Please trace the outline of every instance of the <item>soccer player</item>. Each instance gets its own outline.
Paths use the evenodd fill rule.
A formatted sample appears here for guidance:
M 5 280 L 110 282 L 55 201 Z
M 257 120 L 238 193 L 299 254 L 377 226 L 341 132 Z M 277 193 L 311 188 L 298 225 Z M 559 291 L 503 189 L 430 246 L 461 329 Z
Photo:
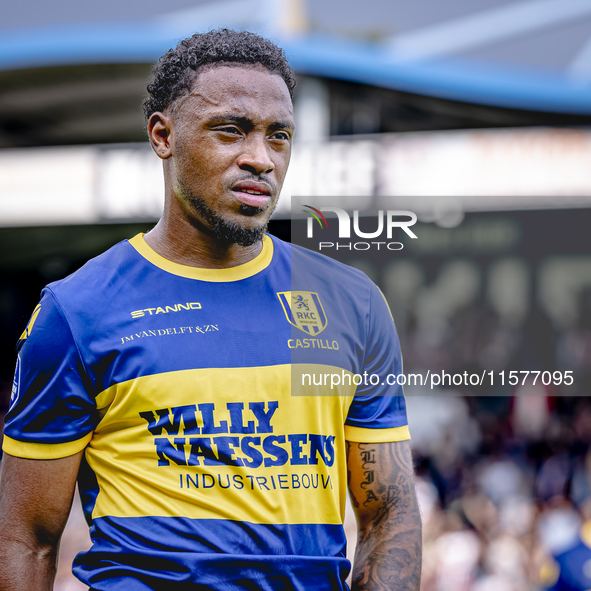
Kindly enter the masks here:
M 313 591 L 344 589 L 350 569 L 342 523 L 348 484 L 360 525 L 353 577 L 353 590 L 419 590 L 422 529 L 415 496 L 404 400 L 400 388 L 360 377 L 401 372 L 400 346 L 387 305 L 378 288 L 361 273 L 322 256 L 269 237 L 265 232 L 288 167 L 294 129 L 292 111 L 293 73 L 279 47 L 251 33 L 222 30 L 192 36 L 164 55 L 155 67 L 144 106 L 151 145 L 163 162 L 165 185 L 164 215 L 152 231 L 118 244 L 70 276 L 47 287 L 19 341 L 17 366 L 5 431 L 0 500 L 0 591 L 51 590 L 58 546 L 77 480 L 94 545 L 75 559 L 74 574 L 94 591 L 289 589 Z M 338 377 L 339 386 L 313 385 L 331 373 Z

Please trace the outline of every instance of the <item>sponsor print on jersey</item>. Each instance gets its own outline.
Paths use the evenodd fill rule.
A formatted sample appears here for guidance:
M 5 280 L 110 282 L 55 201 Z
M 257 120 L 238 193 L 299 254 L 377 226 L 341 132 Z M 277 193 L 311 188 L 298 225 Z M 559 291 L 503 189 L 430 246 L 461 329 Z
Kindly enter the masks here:
M 277 294 L 282 305 L 286 317 L 290 324 L 308 334 L 312 335 L 316 335 L 323 331 L 327 325 L 327 320 L 326 315 L 318 294 L 314 292 L 300 291 L 292 291 L 288 292 L 278 292 Z
M 345 422 L 356 386 L 341 387 L 342 396 L 317 396 L 317 387 L 306 385 L 300 387 L 301 395 L 293 396 L 290 384 L 292 365 L 284 364 L 246 368 L 212 368 L 187 370 L 144 376 L 114 385 L 97 396 L 96 403 L 102 418 L 85 453 L 89 467 L 101 477 L 92 517 L 181 517 L 195 519 L 220 519 L 262 524 L 341 524 L 346 492 Z M 313 365 L 307 371 L 336 371 L 336 367 Z

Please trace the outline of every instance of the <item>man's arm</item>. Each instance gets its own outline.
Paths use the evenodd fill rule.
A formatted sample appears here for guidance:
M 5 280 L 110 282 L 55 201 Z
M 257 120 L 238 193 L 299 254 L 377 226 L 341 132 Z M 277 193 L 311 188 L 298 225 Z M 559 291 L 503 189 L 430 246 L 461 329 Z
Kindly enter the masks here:
M 359 526 L 358 541 L 353 572 L 353 591 L 419 591 L 420 585 L 422 541 L 421 534 L 421 520 L 415 493 L 411 453 L 408 441 L 372 444 L 352 442 L 347 442 L 349 487 Z
M 53 587 L 60 538 L 68 518 L 80 463 L 83 451 L 75 455 L 56 460 L 33 460 L 14 457 L 4 453 L 0 481 L 0 591 L 51 591 Z

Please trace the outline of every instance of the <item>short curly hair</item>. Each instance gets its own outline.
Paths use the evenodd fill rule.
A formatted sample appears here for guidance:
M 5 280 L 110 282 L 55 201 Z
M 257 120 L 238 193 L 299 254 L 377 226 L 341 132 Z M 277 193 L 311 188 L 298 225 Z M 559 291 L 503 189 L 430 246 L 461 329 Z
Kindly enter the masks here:
M 271 73 L 280 75 L 285 82 L 292 98 L 296 82 L 295 73 L 289 65 L 282 49 L 266 39 L 250 32 L 244 31 L 240 32 L 224 28 L 201 34 L 196 34 L 179 42 L 176 48 L 165 53 L 153 67 L 151 80 L 147 86 L 148 95 L 142 103 L 146 122 L 154 112 L 161 112 L 173 104 L 176 99 L 189 92 L 196 75 L 203 66 L 219 63 L 259 64 L 268 69 Z

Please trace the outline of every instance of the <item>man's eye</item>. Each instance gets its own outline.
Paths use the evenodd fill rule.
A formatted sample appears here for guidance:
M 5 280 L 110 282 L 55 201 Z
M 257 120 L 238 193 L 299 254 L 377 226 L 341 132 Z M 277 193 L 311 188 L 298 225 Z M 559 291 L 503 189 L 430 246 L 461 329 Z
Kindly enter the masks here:
M 282 132 L 284 131 L 280 132 L 276 132 L 276 133 L 272 135 L 272 139 L 287 140 L 291 139 L 290 138 L 289 134 L 286 132 Z
M 223 128 L 218 128 L 218 131 L 225 133 L 240 135 L 240 133 L 241 133 L 239 129 L 234 127 L 221 127 Z

